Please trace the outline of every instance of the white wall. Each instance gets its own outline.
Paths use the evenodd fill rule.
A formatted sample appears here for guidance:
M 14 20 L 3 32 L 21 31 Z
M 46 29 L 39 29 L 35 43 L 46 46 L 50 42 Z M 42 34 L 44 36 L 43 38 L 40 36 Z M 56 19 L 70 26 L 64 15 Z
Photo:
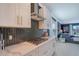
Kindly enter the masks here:
M 53 37 L 57 37 L 57 22 L 55 22 L 52 18 L 52 16 L 50 11 L 47 7 L 48 18 L 47 21 L 48 19 L 49 29 L 49 35 Z

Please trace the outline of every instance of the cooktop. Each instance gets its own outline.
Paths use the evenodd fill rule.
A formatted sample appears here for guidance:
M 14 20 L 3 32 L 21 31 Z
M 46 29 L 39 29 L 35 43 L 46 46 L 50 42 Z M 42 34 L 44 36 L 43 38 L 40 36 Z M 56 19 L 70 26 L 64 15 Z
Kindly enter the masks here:
M 37 39 L 33 39 L 27 40 L 27 41 L 36 45 L 37 45 L 49 39 L 43 39 L 39 38 Z

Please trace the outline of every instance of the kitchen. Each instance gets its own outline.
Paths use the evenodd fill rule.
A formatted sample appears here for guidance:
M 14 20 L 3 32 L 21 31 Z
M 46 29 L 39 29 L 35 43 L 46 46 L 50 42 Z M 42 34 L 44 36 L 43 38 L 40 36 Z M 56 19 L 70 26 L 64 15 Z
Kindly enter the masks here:
M 54 27 L 56 27 L 56 23 L 53 19 L 52 21 L 52 16 L 50 15 L 50 11 L 41 3 L 1 3 L 0 6 L 1 10 L 0 8 L 0 55 L 3 56 L 17 56 L 15 55 L 20 56 L 50 56 L 54 54 L 54 50 L 55 40 L 57 36 L 56 32 L 58 32 L 54 30 L 58 29 Z M 54 32 L 56 33 L 53 33 Z

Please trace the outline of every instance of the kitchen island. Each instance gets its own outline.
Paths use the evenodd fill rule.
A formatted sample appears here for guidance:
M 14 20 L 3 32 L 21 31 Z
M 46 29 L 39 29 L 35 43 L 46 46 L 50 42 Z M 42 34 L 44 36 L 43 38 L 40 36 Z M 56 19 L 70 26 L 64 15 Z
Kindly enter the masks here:
M 37 45 L 27 41 L 17 44 L 5 47 L 5 50 L 0 50 L 0 56 L 49 56 L 53 55 L 54 51 L 55 38 L 49 37 L 48 36 L 48 40 L 46 40 L 41 43 Z

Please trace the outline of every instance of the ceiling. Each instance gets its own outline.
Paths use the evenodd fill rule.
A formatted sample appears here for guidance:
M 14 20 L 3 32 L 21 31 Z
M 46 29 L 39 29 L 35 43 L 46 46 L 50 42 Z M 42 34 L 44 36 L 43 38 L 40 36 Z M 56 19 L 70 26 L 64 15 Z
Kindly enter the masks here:
M 79 4 L 77 3 L 44 3 L 44 4 L 50 11 L 52 16 L 56 18 L 58 20 L 60 20 L 58 21 L 65 24 L 70 23 L 79 23 Z

